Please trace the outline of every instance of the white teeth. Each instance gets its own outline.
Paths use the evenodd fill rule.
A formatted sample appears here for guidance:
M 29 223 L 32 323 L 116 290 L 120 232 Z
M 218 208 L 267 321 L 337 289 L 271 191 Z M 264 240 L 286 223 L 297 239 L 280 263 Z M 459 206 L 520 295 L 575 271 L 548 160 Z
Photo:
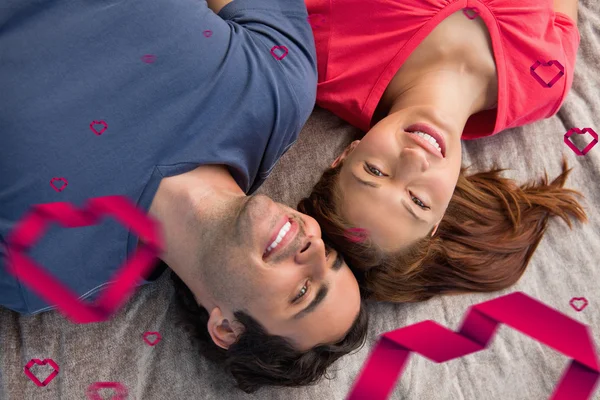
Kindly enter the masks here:
M 435 138 L 426 133 L 418 131 L 414 131 L 416 132 L 410 132 L 417 135 L 427 140 L 428 141 L 437 148 L 437 150 L 441 152 L 441 148 Z
M 291 223 L 288 221 L 281 229 L 278 234 L 277 238 L 271 243 L 265 252 L 269 252 L 273 249 L 277 247 L 277 246 L 283 239 L 291 227 Z

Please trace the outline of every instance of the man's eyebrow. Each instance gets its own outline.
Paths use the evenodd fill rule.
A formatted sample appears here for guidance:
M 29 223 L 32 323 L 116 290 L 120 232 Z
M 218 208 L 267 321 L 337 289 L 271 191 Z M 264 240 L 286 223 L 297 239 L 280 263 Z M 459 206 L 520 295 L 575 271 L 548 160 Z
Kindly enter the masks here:
M 427 223 L 428 222 L 424 220 L 419 217 L 412 209 L 409 205 L 405 203 L 404 199 L 401 200 L 401 201 L 403 205 L 412 216 L 419 221 L 425 223 Z
M 378 188 L 382 185 L 376 183 L 363 180 L 357 176 L 353 173 L 352 174 L 352 175 L 358 182 L 362 184 L 371 187 Z
M 325 282 L 318 290 L 316 295 L 309 305 L 305 308 L 293 316 L 293 319 L 300 319 L 315 310 L 318 306 L 326 297 L 329 290 L 329 286 Z
M 335 260 L 332 266 L 332 270 L 335 271 L 336 271 L 340 270 L 343 265 L 344 260 L 342 254 L 339 252 L 337 252 L 337 255 Z

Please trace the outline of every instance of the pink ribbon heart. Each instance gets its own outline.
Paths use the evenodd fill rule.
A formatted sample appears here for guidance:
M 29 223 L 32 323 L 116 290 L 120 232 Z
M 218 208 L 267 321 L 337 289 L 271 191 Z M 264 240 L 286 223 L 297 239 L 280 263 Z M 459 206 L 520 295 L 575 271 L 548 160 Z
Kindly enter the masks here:
M 102 121 L 92 121 L 90 125 L 90 129 L 97 135 L 99 136 L 100 135 L 107 129 L 107 124 L 105 121 L 101 120 Z M 96 130 L 96 125 L 101 125 L 104 127 L 99 131 Z
M 469 8 L 465 8 L 462 10 L 464 15 L 471 20 L 475 19 L 479 14 L 479 10 L 475 7 L 467 7 Z
M 147 332 L 143 334 L 143 339 L 148 345 L 153 346 L 157 344 L 161 341 L 161 336 L 159 332 Z M 155 336 L 155 339 L 152 341 L 147 338 L 150 336 Z
M 103 400 L 99 393 L 99 389 L 114 389 L 116 393 L 108 400 L 126 400 L 128 395 L 128 390 L 122 383 L 118 382 L 95 382 L 89 386 L 86 392 L 87 396 L 89 400 Z
M 204 36 L 208 38 L 212 36 L 212 31 L 210 30 L 205 30 L 203 33 Z
M 564 68 L 562 64 L 556 60 L 551 60 L 546 63 L 543 63 L 538 60 L 530 67 L 530 72 L 533 77 L 544 87 L 551 88 L 558 80 L 564 76 Z M 535 72 L 537 68 L 541 66 L 544 67 L 549 67 L 554 66 L 558 67 L 558 71 L 548 82 L 541 77 Z
M 147 54 L 141 57 L 142 61 L 146 63 L 154 63 L 156 60 L 156 56 L 151 54 Z
M 7 271 L 13 275 L 49 304 L 53 305 L 74 323 L 88 323 L 105 321 L 121 307 L 131 296 L 140 281 L 149 275 L 163 247 L 156 222 L 140 210 L 126 196 L 108 196 L 89 199 L 83 210 L 76 209 L 71 203 L 60 202 L 34 205 L 26 215 L 16 225 L 6 240 L 7 254 Z M 75 293 L 25 254 L 46 231 L 51 222 L 56 221 L 65 227 L 73 228 L 98 224 L 104 215 L 111 215 L 119 222 L 136 233 L 140 238 L 140 246 L 136 254 L 129 258 L 117 272 L 111 282 L 92 305 L 82 302 Z M 103 251 L 100 249 L 79 249 L 83 251 Z
M 36 359 L 31 359 L 24 368 L 24 372 L 38 387 L 42 387 L 48 385 L 55 377 L 59 372 L 59 368 L 57 364 L 51 359 L 46 359 L 42 360 Z M 34 364 L 41 365 L 50 365 L 54 371 L 41 383 L 38 378 L 29 370 Z
M 551 400 L 589 400 L 600 377 L 600 367 L 589 328 L 573 319 L 520 292 L 515 292 L 470 307 L 457 333 L 430 320 L 418 323 L 383 334 L 368 358 L 349 395 L 348 400 L 368 399 L 373 400 L 382 400 L 388 397 L 402 373 L 412 352 L 416 352 L 438 363 L 449 361 L 486 349 L 496 333 L 499 324 L 503 323 L 552 348 L 571 358 L 571 360 L 552 394 Z
M 584 297 L 575 297 L 570 300 L 570 304 L 575 310 L 579 312 L 583 310 L 586 306 L 587 308 L 588 303 L 587 299 Z M 583 304 L 579 305 L 575 303 L 579 303 L 580 302 Z
M 581 130 L 577 128 L 571 128 L 564 136 L 564 142 L 579 156 L 583 156 L 589 152 L 598 142 L 598 135 L 593 129 L 589 128 L 585 128 Z M 589 133 L 593 138 L 592 142 L 589 143 L 583 150 L 579 150 L 579 149 L 570 139 L 571 136 L 575 134 L 584 134 Z
M 64 178 L 60 177 L 58 178 L 52 178 L 50 182 L 50 184 L 54 189 L 55 191 L 60 192 L 65 189 L 68 184 L 67 180 Z M 63 183 L 60 187 L 56 187 L 54 184 L 55 181 L 60 181 Z
M 281 60 L 287 56 L 288 52 L 288 51 L 287 47 L 283 46 L 273 46 L 270 51 L 273 57 L 278 60 Z M 283 50 L 283 54 L 280 56 L 279 56 L 274 52 L 277 50 Z

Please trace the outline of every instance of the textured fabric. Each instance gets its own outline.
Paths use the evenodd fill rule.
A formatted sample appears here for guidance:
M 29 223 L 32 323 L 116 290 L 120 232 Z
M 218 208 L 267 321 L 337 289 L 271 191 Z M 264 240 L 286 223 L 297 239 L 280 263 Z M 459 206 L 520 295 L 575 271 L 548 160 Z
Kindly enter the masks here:
M 580 39 L 576 24 L 566 16 L 553 11 L 553 0 L 531 1 L 513 0 L 375 0 L 305 0 L 311 19 L 317 50 L 319 78 L 317 104 L 365 131 L 369 130 L 372 117 L 382 95 L 395 74 L 418 45 L 448 16 L 465 8 L 477 9 L 467 12 L 472 18 L 477 12 L 486 24 L 491 38 L 498 78 L 498 108 L 477 113 L 468 120 L 463 133 L 463 139 L 472 139 L 492 135 L 508 128 L 524 125 L 553 115 L 560 107 L 572 83 L 576 54 Z M 555 59 L 565 68 L 564 76 L 550 87 L 544 87 L 532 76 L 530 69 L 537 60 L 544 64 Z M 535 73 L 548 83 L 557 71 L 557 66 L 535 67 Z
M 600 343 L 600 267 L 600 209 L 600 145 L 596 145 L 587 155 L 577 157 L 563 142 L 563 134 L 572 127 L 590 127 L 599 133 L 600 123 L 600 1 L 580 0 L 579 25 L 582 39 L 576 65 L 573 87 L 557 116 L 488 138 L 463 142 L 464 165 L 473 165 L 474 170 L 482 170 L 496 163 L 510 169 L 505 175 L 520 182 L 539 177 L 546 168 L 551 178 L 560 173 L 560 157 L 565 154 L 573 171 L 566 186 L 583 192 L 590 222 L 570 229 L 561 221 L 552 221 L 524 275 L 514 287 L 498 293 L 450 296 L 416 304 L 369 304 L 370 322 L 368 342 L 359 352 L 341 358 L 330 371 L 331 380 L 323 380 L 314 386 L 299 388 L 266 388 L 250 396 L 236 389 L 228 375 L 202 357 L 191 344 L 187 333 L 177 325 L 173 290 L 166 273 L 155 283 L 141 287 L 125 307 L 108 322 L 75 326 L 54 311 L 33 316 L 23 316 L 0 308 L 0 400 L 82 400 L 89 385 L 96 381 L 124 383 L 129 392 L 128 400 L 344 400 L 379 334 L 425 320 L 431 320 L 456 331 L 469 306 L 519 290 L 589 326 L 597 351 Z M 567 357 L 501 324 L 487 350 L 439 365 L 419 355 L 412 356 L 401 379 L 394 390 L 391 400 L 547 400 L 568 363 Z M 316 108 L 296 143 L 284 156 L 258 191 L 292 206 L 308 193 L 323 171 L 352 139 L 360 137 L 361 132 L 323 109 Z M 52 358 L 60 367 L 60 372 L 47 387 L 38 387 L 23 374 L 23 368 L 31 358 Z M 145 331 L 159 331 L 163 340 L 152 348 L 141 337 Z M 568 305 L 571 297 L 586 297 L 590 305 L 578 313 Z M 50 371 L 41 368 L 38 377 L 43 380 Z M 591 400 L 600 400 L 598 388 Z
M 281 155 L 294 143 L 313 108 L 316 94 L 316 55 L 305 6 L 301 0 L 237 0 L 227 5 L 217 15 L 198 0 L 58 1 L 4 1 L 0 17 L 0 171 L 0 237 L 5 237 L 33 204 L 67 201 L 81 207 L 88 198 L 122 194 L 147 212 L 162 178 L 185 173 L 203 164 L 226 164 L 243 191 L 251 193 L 263 182 Z M 135 250 L 137 236 L 111 218 L 99 224 L 75 230 L 53 225 L 28 254 L 82 297 L 94 297 Z M 0 253 L 0 304 L 22 313 L 33 313 L 48 310 L 50 306 L 6 272 Z M 270 53 L 273 46 L 286 46 L 288 54 L 280 61 Z

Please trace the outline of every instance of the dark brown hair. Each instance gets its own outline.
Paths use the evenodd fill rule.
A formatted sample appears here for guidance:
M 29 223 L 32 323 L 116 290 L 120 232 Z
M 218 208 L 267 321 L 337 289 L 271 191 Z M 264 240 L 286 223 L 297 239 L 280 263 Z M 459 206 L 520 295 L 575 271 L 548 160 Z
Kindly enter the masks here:
M 342 356 L 359 349 L 364 344 L 368 326 L 368 315 L 362 301 L 358 316 L 344 339 L 337 343 L 329 345 L 320 345 L 303 352 L 298 351 L 283 337 L 268 334 L 259 322 L 243 311 L 235 311 L 235 317 L 244 327 L 243 333 L 239 335 L 238 340 L 226 350 L 216 345 L 209 334 L 207 326 L 209 315 L 208 311 L 197 303 L 191 291 L 175 273 L 171 271 L 171 278 L 174 284 L 180 315 L 179 323 L 191 336 L 193 342 L 199 347 L 200 353 L 208 359 L 221 365 L 233 375 L 239 388 L 247 393 L 251 393 L 263 386 L 302 386 L 316 383 L 323 376 L 329 379 L 326 373 L 329 366 Z
M 587 220 L 585 212 L 576 198 L 580 193 L 563 187 L 570 172 L 566 161 L 563 157 L 561 174 L 549 184 L 547 173 L 540 181 L 518 186 L 514 181 L 499 176 L 503 169 L 495 167 L 489 171 L 466 175 L 467 168 L 462 169 L 451 201 L 435 235 L 428 235 L 407 249 L 391 254 L 386 254 L 367 238 L 363 241 L 349 240 L 346 235 L 349 229 L 356 228 L 342 218 L 339 211 L 340 198 L 337 182 L 343 162 L 325 171 L 309 197 L 302 199 L 297 207 L 300 211 L 314 217 L 320 224 L 323 236 L 341 253 L 357 277 L 365 296 L 374 300 L 397 302 L 415 302 L 429 299 L 437 295 L 497 291 L 510 287 L 522 276 L 531 257 L 546 230 L 549 218 L 558 216 L 572 228 L 571 216 L 581 222 Z

